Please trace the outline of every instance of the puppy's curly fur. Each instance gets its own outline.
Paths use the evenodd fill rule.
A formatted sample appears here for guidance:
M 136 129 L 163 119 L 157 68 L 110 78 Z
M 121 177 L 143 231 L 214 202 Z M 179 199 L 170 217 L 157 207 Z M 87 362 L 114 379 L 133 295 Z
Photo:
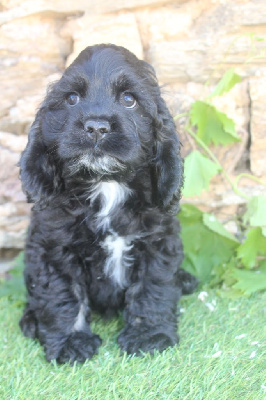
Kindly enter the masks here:
M 162 350 L 177 343 L 177 303 L 182 293 L 189 293 L 195 288 L 196 280 L 179 267 L 182 260 L 182 246 L 179 236 L 179 224 L 176 216 L 182 183 L 182 162 L 174 123 L 161 96 L 153 68 L 122 47 L 111 45 L 99 45 L 86 48 L 66 70 L 61 79 L 52 86 L 38 112 L 29 134 L 29 140 L 20 162 L 22 184 L 29 201 L 34 203 L 26 247 L 26 260 L 25 279 L 28 292 L 28 300 L 20 325 L 25 335 L 40 340 L 44 347 L 47 360 L 55 359 L 59 362 L 82 362 L 95 354 L 101 342 L 101 338 L 90 331 L 91 309 L 109 316 L 123 308 L 125 326 L 117 339 L 121 349 L 129 353 L 151 352 L 155 349 Z

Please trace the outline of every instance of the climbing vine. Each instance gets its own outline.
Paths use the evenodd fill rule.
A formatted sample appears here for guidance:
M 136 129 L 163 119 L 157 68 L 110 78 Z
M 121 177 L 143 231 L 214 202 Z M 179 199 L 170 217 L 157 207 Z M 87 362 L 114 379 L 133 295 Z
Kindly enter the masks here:
M 203 284 L 207 283 L 222 289 L 221 293 L 232 296 L 239 295 L 250 295 L 255 292 L 266 289 L 266 195 L 251 196 L 242 191 L 239 186 L 240 179 L 244 177 L 256 181 L 262 185 L 266 184 L 251 174 L 239 174 L 233 181 L 224 167 L 215 155 L 210 146 L 223 145 L 230 145 L 241 140 L 236 132 L 234 121 L 215 107 L 212 102 L 215 97 L 220 96 L 230 91 L 241 79 L 232 67 L 223 76 L 215 88 L 204 101 L 195 100 L 188 113 L 177 115 L 176 119 L 186 117 L 185 131 L 195 143 L 195 149 L 184 159 L 184 167 L 185 181 L 183 193 L 183 198 L 199 195 L 205 190 L 209 189 L 210 181 L 219 173 L 236 194 L 244 199 L 246 203 L 246 210 L 238 220 L 239 230 L 237 237 L 230 233 L 214 215 L 203 212 L 193 205 L 189 204 L 183 204 L 179 216 L 182 228 L 182 237 L 184 246 L 185 258 L 183 264 L 183 268 L 197 276 Z

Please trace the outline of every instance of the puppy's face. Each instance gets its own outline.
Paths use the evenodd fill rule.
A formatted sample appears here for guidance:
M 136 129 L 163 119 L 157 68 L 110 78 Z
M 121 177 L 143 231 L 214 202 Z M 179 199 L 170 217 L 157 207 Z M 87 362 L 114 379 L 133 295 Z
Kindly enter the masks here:
M 128 182 L 128 178 L 137 180 L 141 177 L 149 185 L 153 204 L 168 212 L 177 212 L 182 182 L 182 162 L 179 150 L 179 142 L 176 132 L 174 122 L 161 96 L 153 68 L 144 61 L 138 60 L 131 52 L 121 47 L 103 44 L 85 48 L 66 71 L 60 80 L 52 86 L 43 103 L 30 130 L 28 143 L 20 161 L 22 186 L 30 202 L 37 202 L 36 206 L 44 207 L 57 199 L 58 195 L 67 196 L 66 186 L 79 185 L 80 179 L 75 180 L 77 172 L 86 181 L 87 177 L 108 178 Z
M 106 174 L 122 171 L 130 166 L 131 170 L 136 165 L 141 165 L 148 154 L 152 154 L 152 148 L 154 141 L 153 128 L 154 120 L 157 110 L 155 99 L 158 88 L 152 76 L 152 69 L 145 63 L 137 59 L 133 54 L 119 51 L 111 47 L 95 48 L 90 52 L 82 53 L 66 71 L 61 79 L 53 86 L 46 99 L 44 117 L 42 121 L 42 129 L 44 140 L 49 149 L 56 149 L 61 160 L 65 160 L 73 173 L 85 168 L 100 174 Z

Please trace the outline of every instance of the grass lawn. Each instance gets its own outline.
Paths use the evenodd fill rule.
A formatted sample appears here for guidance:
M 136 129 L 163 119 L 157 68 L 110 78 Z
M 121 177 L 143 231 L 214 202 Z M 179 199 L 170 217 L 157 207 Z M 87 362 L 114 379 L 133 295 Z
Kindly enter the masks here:
M 93 317 L 93 330 L 104 339 L 98 355 L 84 364 L 75 366 L 50 364 L 45 361 L 43 350 L 38 343 L 23 337 L 18 326 L 18 321 L 21 315 L 24 301 L 23 294 L 12 300 L 4 297 L 0 300 L 0 400 L 56 400 L 60 399 L 73 400 L 93 399 L 98 400 L 134 400 L 180 399 L 185 400 L 259 400 L 266 399 L 266 293 L 256 295 L 249 299 L 244 298 L 229 300 L 217 296 L 215 291 L 208 290 L 209 297 L 203 301 L 198 298 L 199 292 L 183 298 L 181 303 L 182 311 L 179 330 L 181 341 L 178 347 L 168 349 L 161 354 L 157 353 L 153 356 L 146 355 L 141 358 L 121 354 L 115 340 L 123 324 L 122 317 L 106 322 L 97 315 Z

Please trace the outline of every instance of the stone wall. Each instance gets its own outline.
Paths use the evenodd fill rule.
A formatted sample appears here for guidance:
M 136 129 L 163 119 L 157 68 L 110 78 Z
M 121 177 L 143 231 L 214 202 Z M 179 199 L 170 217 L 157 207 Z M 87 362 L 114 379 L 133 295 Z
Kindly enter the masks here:
M 251 41 L 250 32 L 266 40 L 266 9 L 265 0 L 123 0 L 74 0 L 1 0 L 0 5 L 0 75 L 1 95 L 0 118 L 0 249 L 19 249 L 23 247 L 25 234 L 28 223 L 29 207 L 20 188 L 17 164 L 20 153 L 26 144 L 28 129 L 33 120 L 35 112 L 43 97 L 48 83 L 59 78 L 65 68 L 84 47 L 97 43 L 108 42 L 127 47 L 139 57 L 145 59 L 155 67 L 166 100 L 173 114 L 184 113 L 195 99 L 203 99 L 225 70 L 233 66 L 243 79 L 230 93 L 216 100 L 216 105 L 236 121 L 237 130 L 243 141 L 230 147 L 216 149 L 217 156 L 226 166 L 229 173 L 233 175 L 240 171 L 249 172 L 265 180 L 266 170 L 265 156 L 266 144 L 266 41 Z M 211 192 L 190 200 L 205 209 L 214 210 L 221 219 L 226 220 L 231 212 L 236 213 L 242 202 L 221 179 L 217 178 L 211 186 Z M 184 131 L 184 122 L 181 118 L 178 124 L 184 155 L 191 151 L 191 143 Z M 248 180 L 241 180 L 243 189 L 250 193 L 261 193 L 263 187 Z M 210 87 L 205 85 L 210 79 Z

